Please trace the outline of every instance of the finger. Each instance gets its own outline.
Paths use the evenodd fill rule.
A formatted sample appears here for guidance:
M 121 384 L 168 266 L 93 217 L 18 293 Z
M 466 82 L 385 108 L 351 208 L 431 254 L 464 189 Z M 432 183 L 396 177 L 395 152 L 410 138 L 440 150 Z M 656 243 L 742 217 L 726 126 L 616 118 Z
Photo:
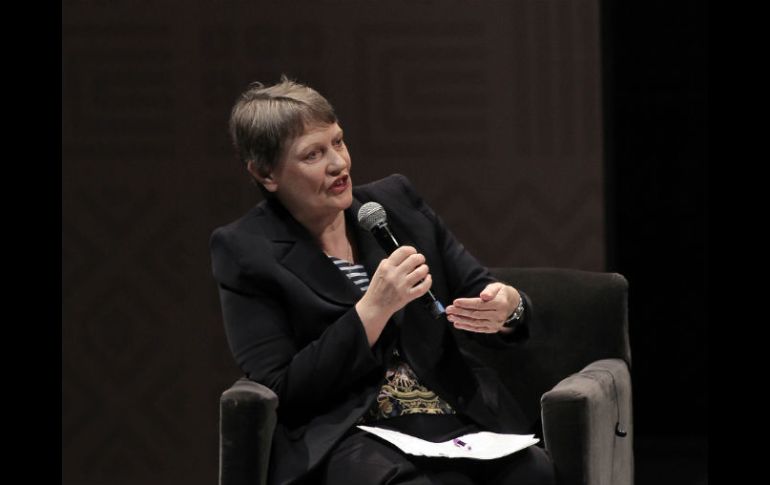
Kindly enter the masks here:
M 470 325 L 461 323 L 453 323 L 454 327 L 462 330 L 474 332 L 479 333 L 495 333 L 498 331 L 496 328 L 492 328 L 479 326 Z
M 482 319 L 456 315 L 452 314 L 453 315 L 447 315 L 448 320 L 453 323 L 460 323 L 466 325 L 481 327 L 483 326 L 490 327 L 498 326 L 494 320 L 483 318 Z
M 398 266 L 406 260 L 410 256 L 417 253 L 417 251 L 414 247 L 410 246 L 400 246 L 387 258 L 393 266 Z
M 451 305 L 445 309 L 448 315 L 452 315 L 465 317 L 482 320 L 482 319 L 493 320 L 498 312 L 497 310 L 492 308 L 488 309 L 482 309 L 478 310 L 464 308 Z
M 494 282 L 496 283 L 491 283 L 485 287 L 485 288 L 480 294 L 480 298 L 485 302 L 493 300 L 501 290 L 503 286 L 500 282 Z
M 429 269 L 427 265 L 423 264 L 416 268 L 410 273 L 405 277 L 405 282 L 408 287 L 411 287 L 415 285 L 425 278 L 426 278 L 429 273 Z
M 410 301 L 418 298 L 428 292 L 432 284 L 432 277 L 429 273 L 421 282 L 407 290 L 409 295 Z
M 477 309 L 479 310 L 491 308 L 491 305 L 480 298 L 476 297 L 477 298 L 458 298 L 453 301 L 453 305 L 461 308 L 470 309 Z
M 410 272 L 426 262 L 426 259 L 424 255 L 420 253 L 416 253 L 408 256 L 399 266 Z

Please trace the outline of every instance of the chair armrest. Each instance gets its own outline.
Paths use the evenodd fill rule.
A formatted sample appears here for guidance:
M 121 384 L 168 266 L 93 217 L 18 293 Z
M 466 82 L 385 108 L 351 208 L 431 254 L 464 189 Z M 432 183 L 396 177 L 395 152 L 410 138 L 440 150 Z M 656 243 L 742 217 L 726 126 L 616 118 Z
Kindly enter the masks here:
M 246 378 L 241 378 L 222 394 L 220 400 L 220 458 L 219 481 L 220 485 L 266 485 L 272 438 L 276 423 L 276 409 L 278 405 L 278 396 L 270 389 Z
M 552 457 L 556 467 L 557 481 L 560 485 L 632 485 L 634 476 L 631 381 L 627 364 L 622 359 L 605 359 L 591 363 L 580 371 L 562 380 L 551 390 L 545 393 L 541 399 L 544 442 Z M 620 436 L 623 430 L 628 434 L 624 437 Z M 621 432 L 615 432 L 617 424 Z

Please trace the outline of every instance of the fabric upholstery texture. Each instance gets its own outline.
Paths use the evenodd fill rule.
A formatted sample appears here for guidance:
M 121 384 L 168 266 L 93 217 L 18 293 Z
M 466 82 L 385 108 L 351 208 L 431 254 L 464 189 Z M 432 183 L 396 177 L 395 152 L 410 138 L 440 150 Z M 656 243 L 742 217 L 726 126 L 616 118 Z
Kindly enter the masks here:
M 220 484 L 237 485 L 253 485 L 266 483 L 271 442 L 276 422 L 276 409 L 278 405 L 278 399 L 275 393 L 267 387 L 243 377 L 222 394 L 220 401 L 220 457 L 219 480 Z

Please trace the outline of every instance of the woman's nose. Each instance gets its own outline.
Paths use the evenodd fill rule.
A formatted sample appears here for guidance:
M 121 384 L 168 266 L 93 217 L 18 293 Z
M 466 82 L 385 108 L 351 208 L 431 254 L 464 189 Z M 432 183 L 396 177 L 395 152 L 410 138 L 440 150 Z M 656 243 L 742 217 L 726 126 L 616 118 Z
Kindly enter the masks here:
M 333 174 L 337 173 L 341 171 L 346 167 L 347 163 L 340 153 L 332 150 L 330 153 L 330 158 L 329 163 L 327 167 L 328 171 Z

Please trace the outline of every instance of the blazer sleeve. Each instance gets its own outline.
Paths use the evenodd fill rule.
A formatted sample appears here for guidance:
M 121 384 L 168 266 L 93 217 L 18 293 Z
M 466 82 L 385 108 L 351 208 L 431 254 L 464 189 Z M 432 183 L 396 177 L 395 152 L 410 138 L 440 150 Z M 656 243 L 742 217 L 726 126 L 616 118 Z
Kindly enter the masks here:
M 218 286 L 227 340 L 236 362 L 249 378 L 270 387 L 279 397 L 279 414 L 285 424 L 300 424 L 332 407 L 363 377 L 380 365 L 368 344 L 362 324 L 354 307 L 344 313 L 323 331 L 318 338 L 304 345 L 297 345 L 285 305 L 301 303 L 283 301 L 282 297 L 269 291 L 276 284 L 271 284 L 270 251 L 254 247 L 251 258 L 238 258 L 237 246 L 225 231 L 217 230 L 212 235 L 210 242 L 213 273 Z M 255 268 L 253 261 L 264 263 Z
M 408 178 L 402 175 L 396 175 L 410 201 L 432 224 L 434 228 L 439 251 L 442 257 L 444 269 L 451 298 L 478 296 L 488 284 L 497 281 L 491 274 L 456 238 L 444 223 L 440 217 L 423 199 L 417 192 Z M 531 314 L 531 299 L 523 291 L 519 290 L 525 302 L 525 312 L 512 331 L 507 333 L 486 334 L 464 331 L 453 329 L 465 336 L 472 338 L 480 343 L 494 347 L 504 347 L 521 342 L 529 337 L 528 319 Z

